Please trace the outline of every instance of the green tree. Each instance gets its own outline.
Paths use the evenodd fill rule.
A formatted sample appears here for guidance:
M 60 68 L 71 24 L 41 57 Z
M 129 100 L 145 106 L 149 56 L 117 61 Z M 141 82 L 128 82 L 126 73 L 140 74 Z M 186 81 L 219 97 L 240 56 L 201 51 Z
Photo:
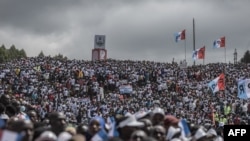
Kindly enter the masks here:
M 59 54 L 54 56 L 53 58 L 59 60 L 67 60 L 67 57 L 65 57 L 61 54 L 59 52 Z
M 240 60 L 240 62 L 245 63 L 250 63 L 250 54 L 249 50 L 247 50 L 244 55 Z
M 15 59 L 26 58 L 27 56 L 26 57 L 26 52 L 22 49 L 20 50 L 16 49 L 15 45 L 13 45 L 9 48 L 11 49 L 6 49 L 5 45 L 2 45 L 0 48 L 0 63 L 5 63 L 3 62 L 9 61 Z
M 44 57 L 46 56 L 44 55 L 43 51 L 41 51 L 38 56 L 39 57 L 43 58 Z
M 8 51 L 8 56 L 9 54 L 8 60 L 11 60 L 17 58 L 18 54 L 18 50 L 16 49 L 15 45 L 12 45 Z
M 6 49 L 4 45 L 3 44 L 0 48 L 0 63 L 2 63 L 6 61 Z
M 24 49 L 21 49 L 19 52 L 19 57 L 18 55 L 19 58 L 17 59 L 24 58 L 22 57 L 26 58 L 27 57 L 26 53 Z

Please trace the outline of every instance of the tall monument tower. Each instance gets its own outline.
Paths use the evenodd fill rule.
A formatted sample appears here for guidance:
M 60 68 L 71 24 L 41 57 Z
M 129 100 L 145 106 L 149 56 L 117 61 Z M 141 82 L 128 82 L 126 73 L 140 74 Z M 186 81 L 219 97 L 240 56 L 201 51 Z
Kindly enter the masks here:
M 234 55 L 234 64 L 237 64 L 237 50 L 235 48 Z
M 95 35 L 94 42 L 94 49 L 92 49 L 92 61 L 96 61 L 105 60 L 107 59 L 107 50 L 105 48 L 106 39 L 105 35 Z

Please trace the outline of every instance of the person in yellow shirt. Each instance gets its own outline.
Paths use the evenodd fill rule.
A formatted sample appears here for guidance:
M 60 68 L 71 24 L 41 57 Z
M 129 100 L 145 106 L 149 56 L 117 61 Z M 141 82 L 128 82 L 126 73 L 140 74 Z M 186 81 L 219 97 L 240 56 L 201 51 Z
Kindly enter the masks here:
M 219 124 L 223 124 L 223 125 L 227 124 L 227 118 L 223 115 L 221 115 L 219 119 Z
M 231 113 L 231 107 L 229 103 L 226 103 L 225 107 L 224 105 L 224 115 L 229 115 L 227 114 Z

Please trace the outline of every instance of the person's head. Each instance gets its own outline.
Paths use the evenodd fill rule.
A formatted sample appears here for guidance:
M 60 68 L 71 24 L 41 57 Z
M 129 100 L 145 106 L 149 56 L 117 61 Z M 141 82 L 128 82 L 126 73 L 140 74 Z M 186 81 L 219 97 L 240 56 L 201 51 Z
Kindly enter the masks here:
M 9 129 L 10 129 L 13 123 L 19 119 L 16 117 L 12 117 L 10 118 L 9 118 L 6 124 L 6 128 Z
M 70 126 L 66 128 L 65 131 L 69 133 L 73 136 L 74 135 L 76 135 L 76 129 L 73 127 Z
M 65 117 L 66 118 L 64 114 L 60 112 L 54 112 L 50 114 L 49 117 L 49 122 L 51 126 L 53 132 L 57 134 L 55 135 L 57 135 L 63 131 L 65 130 L 66 126 L 66 121 Z
M 35 139 L 35 141 L 57 141 L 57 136 L 51 131 L 43 131 L 38 138 Z
M 147 138 L 147 134 L 142 130 L 137 130 L 133 132 L 130 138 L 131 141 L 143 141 Z
M 13 100 L 11 104 L 12 105 L 16 108 L 18 114 L 20 112 L 21 102 L 18 100 Z
M 207 133 L 205 131 L 203 127 L 200 127 L 196 132 L 193 138 L 197 141 L 206 141 L 207 137 Z
M 33 123 L 29 120 L 24 120 L 18 119 L 20 120 L 16 120 L 12 122 L 8 128 L 9 130 L 19 133 L 24 133 L 24 138 L 23 136 L 22 141 L 31 141 L 33 137 L 34 132 L 33 129 Z
M 5 112 L 6 108 L 1 102 L 0 104 L 0 114 L 6 113 Z
M 217 135 L 216 131 L 212 128 L 210 128 L 207 132 L 207 139 L 210 140 L 214 140 L 217 136 Z
M 144 123 L 137 121 L 134 115 L 129 115 L 125 117 L 119 122 L 119 123 L 117 127 L 118 129 L 119 134 L 121 138 L 121 139 L 125 140 L 129 140 L 130 138 L 130 137 L 134 131 L 138 129 L 143 127 L 144 125 Z
M 105 129 L 105 122 L 103 118 L 101 117 L 96 117 L 92 118 L 89 124 L 89 128 L 88 126 L 89 132 L 91 135 L 95 135 L 96 133 L 102 129 Z
M 179 119 L 178 119 L 174 116 L 170 115 L 166 115 L 164 121 L 164 126 L 167 131 L 169 130 L 167 129 L 171 126 L 178 128 L 176 127 L 178 127 Z
M 0 97 L 0 102 L 4 104 L 5 105 L 9 105 L 11 101 L 11 99 L 9 95 L 5 94 Z
M 65 131 L 63 132 L 61 132 L 58 136 L 57 140 L 60 141 L 67 141 L 71 139 L 72 137 L 73 136 L 69 133 Z
M 18 110 L 12 105 L 7 105 L 6 108 L 5 113 L 10 117 L 12 117 L 16 115 Z
M 164 119 L 165 113 L 164 115 L 164 110 L 161 108 L 158 107 L 156 108 L 152 111 L 152 117 L 151 117 L 153 125 L 161 125 Z
M 34 131 L 33 140 L 34 141 L 41 136 L 42 133 L 49 130 L 49 128 L 45 126 L 41 126 L 37 127 L 34 127 Z M 54 134 L 51 130 L 50 133 L 51 131 L 54 135 L 55 133 Z
M 152 123 L 149 119 L 140 119 L 139 121 L 144 123 L 143 132 L 144 130 L 147 134 L 148 136 L 152 130 L 152 126 L 153 128 Z
M 42 124 L 43 123 L 48 126 L 50 123 L 49 118 L 45 118 L 42 120 Z
M 77 135 L 78 134 L 86 135 L 88 131 L 88 126 L 83 124 L 79 124 L 81 125 L 77 126 L 76 131 L 77 131 Z
M 159 141 L 165 141 L 166 135 L 166 131 L 164 127 L 160 125 L 157 125 L 153 127 L 152 132 L 152 137 L 153 137 Z
M 31 121 L 34 123 L 38 122 L 38 117 L 36 111 L 32 110 L 28 112 L 28 115 Z
M 77 134 L 73 136 L 72 137 L 69 141 L 86 141 L 85 135 L 84 137 L 82 134 Z

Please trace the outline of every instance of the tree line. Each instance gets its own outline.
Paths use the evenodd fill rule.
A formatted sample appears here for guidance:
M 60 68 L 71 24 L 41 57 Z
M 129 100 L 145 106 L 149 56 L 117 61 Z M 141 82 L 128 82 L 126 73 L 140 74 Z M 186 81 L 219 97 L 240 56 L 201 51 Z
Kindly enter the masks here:
M 9 49 L 4 46 L 6 45 L 1 45 L 0 50 L 0 63 L 4 63 L 15 59 L 27 58 L 27 57 L 26 53 L 24 49 L 20 49 L 20 50 L 15 47 L 15 45 L 11 45 Z M 59 60 L 67 60 L 67 57 L 62 55 L 62 54 L 58 53 L 60 54 L 58 54 L 52 57 Z M 49 56 L 45 56 L 42 50 L 38 55 L 37 57 L 50 57 L 50 54 Z
M 5 45 L 1 45 L 0 50 L 0 63 L 4 63 L 12 60 L 15 59 L 27 58 L 27 57 L 26 53 L 24 49 L 20 49 L 20 50 L 15 47 L 15 45 L 11 45 L 9 49 L 6 48 Z M 242 58 L 240 60 L 241 63 L 250 63 L 250 52 L 248 49 L 244 54 Z M 64 56 L 60 53 L 58 54 L 53 57 L 55 59 L 62 60 L 66 60 L 69 59 L 65 56 Z M 50 57 L 50 55 L 48 56 L 44 55 L 43 51 L 41 51 L 38 55 L 37 57 Z

